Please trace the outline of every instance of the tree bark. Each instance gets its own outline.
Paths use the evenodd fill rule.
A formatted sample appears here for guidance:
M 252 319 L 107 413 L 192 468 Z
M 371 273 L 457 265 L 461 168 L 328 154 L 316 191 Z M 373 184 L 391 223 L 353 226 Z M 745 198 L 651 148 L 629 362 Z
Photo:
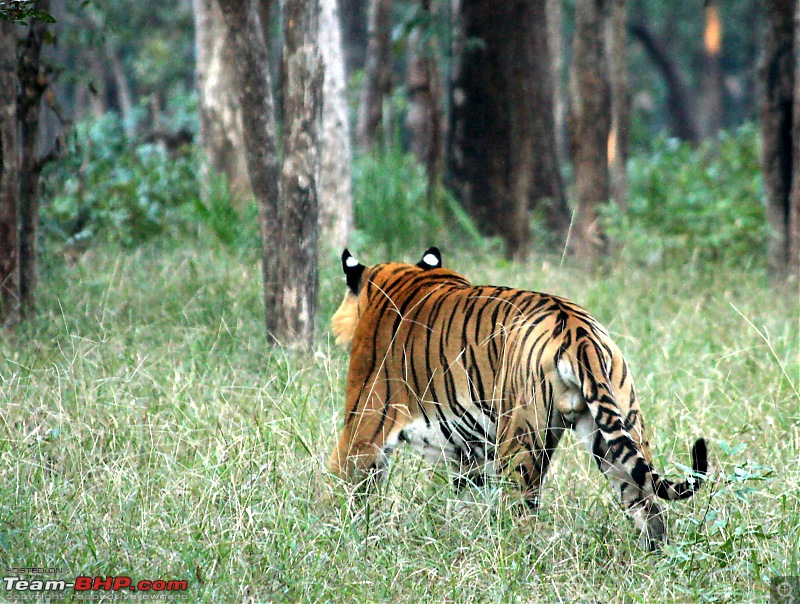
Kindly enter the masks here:
M 242 114 L 245 154 L 251 188 L 258 204 L 262 252 L 262 266 L 264 286 L 265 323 L 268 334 L 275 337 L 280 313 L 277 305 L 280 280 L 278 259 L 282 246 L 279 211 L 280 189 L 280 168 L 276 141 L 273 99 L 270 80 L 268 48 L 255 3 L 250 0 L 218 0 L 224 18 L 229 30 L 231 42 L 237 57 L 235 64 L 236 83 Z M 261 0 L 262 4 L 267 5 L 270 0 Z
M 507 257 L 524 258 L 530 240 L 529 207 L 540 204 L 544 198 L 557 199 L 547 212 L 557 230 L 566 230 L 569 220 L 556 157 L 550 61 L 544 3 L 523 1 L 495 2 L 488 0 L 464 0 L 457 15 L 463 32 L 460 36 L 463 48 L 457 60 L 453 87 L 450 161 L 453 185 L 465 207 L 486 235 L 500 235 L 505 240 Z
M 723 103 L 722 60 L 722 37 L 723 33 L 719 7 L 715 0 L 704 0 L 704 13 L 705 17 L 704 34 L 701 105 L 700 110 L 700 130 L 702 138 L 715 137 L 719 132 L 722 122 Z
M 318 293 L 318 227 L 317 178 L 319 166 L 318 150 L 322 100 L 323 67 L 317 44 L 319 5 L 317 0 L 283 0 L 284 43 L 284 68 L 285 80 L 283 108 L 283 163 L 281 179 L 282 203 L 282 244 L 279 249 L 281 272 L 278 324 L 275 337 L 282 343 L 312 348 Z
M 353 213 L 351 183 L 351 160 L 350 129 L 343 53 L 340 30 L 337 0 L 320 0 L 319 35 L 319 48 L 325 68 L 323 90 L 322 129 L 320 139 L 319 207 L 321 239 L 325 246 L 339 251 L 346 246 L 348 238 L 353 227 Z
M 611 89 L 611 128 L 608 145 L 608 156 L 610 172 L 610 183 L 611 197 L 622 211 L 626 210 L 628 181 L 627 175 L 628 143 L 628 132 L 630 120 L 630 99 L 628 85 L 627 62 L 627 0 L 612 0 L 610 17 L 607 29 L 608 34 L 607 47 L 610 63 Z
M 391 18 L 393 4 L 392 0 L 370 0 L 369 37 L 361 98 L 357 131 L 357 139 L 360 146 L 365 149 L 371 149 L 377 138 L 384 119 L 383 112 L 384 99 L 391 93 Z
M 422 25 L 417 27 L 411 34 L 409 42 L 407 80 L 409 107 L 406 124 L 411 133 L 411 151 L 425 169 L 428 181 L 429 195 L 441 184 L 443 157 L 443 124 L 441 78 L 437 57 L 437 43 L 431 28 L 432 16 L 430 0 L 421 0 Z
M 19 178 L 20 192 L 19 202 L 20 214 L 19 241 L 19 282 L 20 308 L 23 315 L 31 315 L 35 308 L 35 292 L 38 280 L 37 252 L 39 213 L 39 185 L 42 166 L 39 155 L 39 132 L 42 98 L 49 85 L 47 70 L 41 66 L 41 53 L 48 24 L 38 19 L 31 19 L 26 38 L 19 61 L 18 72 L 21 92 L 19 96 L 18 117 L 21 128 L 21 157 Z M 49 11 L 49 0 L 41 0 L 37 6 L 45 12 Z
M 19 253 L 18 230 L 18 219 L 20 142 L 18 132 L 17 109 L 17 49 L 16 26 L 13 22 L 0 21 L 0 324 L 12 323 L 18 319 L 19 303 L 19 274 L 18 259 Z
M 566 165 L 569 157 L 566 132 L 566 111 L 567 105 L 563 82 L 564 70 L 564 45 L 562 0 L 547 0 L 546 4 L 547 14 L 547 23 L 549 47 L 552 66 L 551 80 L 553 84 L 554 123 L 558 164 L 560 166 Z
M 196 70 L 201 144 L 205 157 L 202 168 L 202 179 L 207 190 L 213 178 L 223 175 L 227 178 L 228 190 L 232 198 L 239 202 L 252 194 L 247 169 L 241 107 L 235 81 L 237 57 L 219 6 L 215 0 L 193 0 L 193 9 L 195 28 Z
M 571 213 L 566 197 L 560 166 L 555 121 L 552 50 L 550 46 L 551 34 L 548 21 L 549 15 L 545 2 L 533 2 L 529 8 L 530 14 L 528 24 L 530 77 L 529 88 L 533 151 L 533 179 L 529 202 L 531 208 L 540 208 L 543 212 L 548 230 L 559 243 L 563 243 L 568 231 L 571 220 Z
M 771 231 L 768 254 L 770 267 L 774 274 L 779 275 L 787 271 L 790 261 L 789 249 L 792 241 L 790 192 L 792 187 L 793 147 L 792 137 L 794 96 L 795 90 L 794 25 L 793 21 L 795 9 L 793 0 L 770 0 L 767 4 L 767 25 L 764 42 L 764 57 L 761 69 L 763 92 L 761 111 L 762 141 L 762 165 L 766 197 L 766 212 Z
M 607 242 L 598 219 L 597 206 L 609 200 L 608 139 L 610 124 L 610 88 L 608 76 L 608 60 L 604 51 L 603 24 L 608 6 L 607 0 L 579 0 L 577 4 L 573 54 L 575 86 L 570 121 L 570 133 L 575 179 L 576 214 L 571 248 L 580 261 L 593 264 L 607 252 Z
M 688 90 L 669 52 L 646 24 L 642 22 L 633 25 L 629 28 L 631 35 L 639 41 L 655 65 L 661 73 L 667 89 L 667 106 L 670 113 L 670 119 L 671 129 L 675 136 L 694 145 L 699 142 L 700 136 Z

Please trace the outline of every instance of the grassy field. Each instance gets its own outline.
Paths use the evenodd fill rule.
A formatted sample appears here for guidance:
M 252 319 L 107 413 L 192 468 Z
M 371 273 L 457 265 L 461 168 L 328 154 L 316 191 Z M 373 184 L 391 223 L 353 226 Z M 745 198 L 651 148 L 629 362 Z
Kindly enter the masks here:
M 568 296 L 588 308 L 609 328 L 631 364 L 659 469 L 674 477 L 683 475 L 691 441 L 702 434 L 709 440 L 712 477 L 698 497 L 666 506 L 671 541 L 659 555 L 644 553 L 605 481 L 575 439 L 568 436 L 556 456 L 536 516 L 519 515 L 515 492 L 500 483 L 456 495 L 442 471 L 401 450 L 383 491 L 360 505 L 324 470 L 342 415 L 346 353 L 334 347 L 326 325 L 342 294 L 337 260 L 329 257 L 323 274 L 320 331 L 315 353 L 306 355 L 269 348 L 261 324 L 259 272 L 253 254 L 222 249 L 176 248 L 156 243 L 135 251 L 93 249 L 71 266 L 59 263 L 43 273 L 40 318 L 3 336 L 0 348 L 0 557 L 3 567 L 61 567 L 60 579 L 83 575 L 130 575 L 135 579 L 187 579 L 190 602 L 724 602 L 769 601 L 767 588 L 773 575 L 800 575 L 800 380 L 797 290 L 773 288 L 759 269 L 621 267 L 594 278 L 541 257 L 522 267 L 491 258 L 471 259 L 445 249 L 445 263 L 478 282 L 514 285 Z

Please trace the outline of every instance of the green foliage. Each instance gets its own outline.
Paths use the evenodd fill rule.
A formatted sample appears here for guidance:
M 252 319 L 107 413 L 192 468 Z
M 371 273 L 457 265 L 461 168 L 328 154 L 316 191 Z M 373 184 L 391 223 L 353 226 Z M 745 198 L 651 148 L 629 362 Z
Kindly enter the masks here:
M 55 23 L 56 21 L 53 16 L 46 12 L 36 8 L 36 0 L 9 0 L 5 1 L 0 1 L 0 21 L 10 21 L 25 24 L 28 18 L 34 18 L 49 23 Z
M 372 248 L 379 247 L 384 249 L 386 259 L 399 259 L 403 253 L 415 254 L 431 245 L 442 244 L 445 239 L 466 238 L 473 245 L 483 246 L 483 242 L 474 225 L 449 192 L 440 187 L 434 189 L 433 194 L 429 195 L 427 176 L 412 154 L 403 153 L 398 145 L 392 145 L 382 153 L 366 154 L 355 159 L 353 166 L 353 191 L 356 232 L 356 240 Z
M 198 196 L 197 162 L 190 149 L 179 150 L 174 158 L 161 146 L 154 144 L 134 145 L 126 136 L 120 119 L 114 114 L 108 114 L 102 118 L 77 125 L 70 141 L 70 153 L 64 159 L 48 168 L 45 174 L 45 185 L 50 201 L 42 207 L 42 218 L 45 232 L 63 242 L 73 243 L 97 239 L 118 242 L 127 246 L 135 245 L 186 222 L 182 206 L 192 203 Z
M 766 257 L 767 228 L 762 198 L 763 185 L 759 159 L 759 140 L 756 126 L 750 125 L 731 133 L 721 133 L 719 140 L 696 149 L 673 139 L 661 138 L 656 141 L 652 153 L 632 158 L 629 165 L 629 192 L 628 211 L 623 217 L 615 206 L 608 206 L 609 232 L 638 258 L 651 261 L 661 258 L 667 261 L 683 262 L 691 258 L 703 261 L 745 262 Z

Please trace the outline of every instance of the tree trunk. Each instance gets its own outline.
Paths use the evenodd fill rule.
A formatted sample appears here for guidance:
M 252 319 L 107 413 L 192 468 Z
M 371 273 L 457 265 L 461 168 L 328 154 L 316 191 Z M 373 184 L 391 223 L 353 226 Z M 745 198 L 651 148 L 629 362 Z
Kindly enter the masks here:
M 608 145 L 608 158 L 610 170 L 611 197 L 620 209 L 624 211 L 627 205 L 627 186 L 628 132 L 630 120 L 630 99 L 628 87 L 627 60 L 627 0 L 612 0 L 610 17 L 607 29 L 608 34 L 607 46 L 610 62 L 611 88 L 611 128 Z
M 207 191 L 213 178 L 223 175 L 227 178 L 228 190 L 233 199 L 240 202 L 252 194 L 247 169 L 241 107 L 235 83 L 236 65 L 239 59 L 236 55 L 219 6 L 215 0 L 193 0 L 193 10 L 195 26 L 196 68 L 200 130 L 200 140 L 205 156 L 202 169 L 202 178 Z
M 236 83 L 242 114 L 245 154 L 251 188 L 258 204 L 262 252 L 262 266 L 264 286 L 265 322 L 268 334 L 275 336 L 280 314 L 277 304 L 280 280 L 278 259 L 282 249 L 279 209 L 280 189 L 280 169 L 276 142 L 273 98 L 270 80 L 268 47 L 258 14 L 257 8 L 251 0 L 218 0 L 224 18 L 229 30 L 230 39 L 237 58 L 235 65 Z M 267 5 L 270 0 L 261 0 L 262 4 Z
M 563 230 L 569 221 L 556 159 L 550 63 L 544 5 L 537 1 L 494 2 L 490 0 L 464 0 L 456 17 L 460 21 L 462 50 L 456 61 L 452 99 L 452 121 L 450 147 L 450 161 L 453 185 L 465 207 L 486 235 L 499 235 L 505 240 L 507 257 L 524 257 L 530 240 L 529 207 L 540 203 L 543 197 L 554 197 L 556 202 L 547 213 L 557 223 L 561 217 Z
M 345 56 L 345 71 L 348 79 L 357 71 L 364 68 L 366 59 L 368 38 L 366 0 L 340 0 L 339 5 L 339 14 L 341 29 L 343 36 L 343 48 Z
M 528 79 L 533 147 L 533 179 L 529 202 L 531 208 L 540 208 L 543 212 L 548 230 L 559 243 L 563 243 L 569 229 L 571 214 L 567 201 L 559 163 L 555 122 L 552 51 L 550 47 L 551 34 L 548 22 L 549 14 L 545 3 L 535 2 L 528 8 L 529 14 L 528 29 L 530 74 Z
M 573 54 L 575 86 L 570 121 L 570 135 L 575 177 L 576 212 L 572 248 L 579 261 L 593 264 L 606 253 L 607 242 L 598 219 L 597 206 L 609 200 L 608 140 L 610 121 L 610 87 L 608 77 L 608 60 L 604 51 L 603 24 L 608 6 L 606 0 L 579 0 L 577 4 Z
M 761 109 L 762 141 L 762 165 L 766 197 L 766 212 L 771 231 L 769 247 L 769 261 L 772 272 L 777 275 L 785 273 L 789 265 L 789 250 L 792 239 L 790 231 L 790 191 L 792 186 L 793 146 L 792 134 L 795 81 L 794 71 L 795 63 L 793 51 L 794 25 L 793 21 L 795 8 L 793 0 L 769 0 L 767 8 L 767 25 L 764 43 L 764 58 L 761 71 L 764 92 Z
M 17 320 L 19 307 L 18 226 L 18 218 L 20 142 L 18 132 L 17 109 L 17 51 L 16 26 L 13 22 L 0 21 L 0 324 L 7 324 Z
M 319 35 L 319 48 L 325 68 L 323 90 L 322 129 L 320 139 L 319 207 L 321 238 L 326 247 L 339 251 L 346 246 L 348 238 L 353 227 L 353 213 L 351 183 L 351 162 L 350 129 L 343 52 L 340 31 L 337 0 L 320 0 Z
M 723 107 L 722 102 L 723 88 L 722 75 L 722 25 L 718 6 L 715 0 L 705 0 L 704 7 L 705 20 L 704 29 L 704 37 L 701 104 L 700 117 L 700 131 L 703 138 L 715 137 L 721 128 Z
M 551 80 L 553 84 L 554 122 L 558 166 L 566 165 L 569 157 L 566 132 L 566 111 L 567 105 L 563 82 L 564 70 L 564 53 L 563 16 L 562 0 L 546 0 L 548 38 L 552 69 Z
M 429 196 L 441 183 L 441 178 L 443 159 L 443 125 L 441 79 L 437 58 L 437 46 L 434 34 L 431 30 L 432 17 L 430 0 L 421 0 L 422 25 L 417 27 L 411 34 L 409 42 L 407 80 L 409 107 L 406 124 L 411 133 L 411 150 L 417 159 L 425 168 L 428 180 Z
M 42 98 L 48 86 L 48 73 L 41 65 L 41 53 L 47 28 L 46 22 L 31 18 L 19 62 L 18 71 L 21 92 L 19 97 L 18 116 L 21 127 L 21 157 L 19 178 L 20 194 L 19 198 L 20 218 L 19 243 L 19 287 L 21 311 L 23 315 L 31 315 L 35 308 L 35 292 L 38 279 L 37 260 L 39 209 L 39 183 L 42 166 L 39 155 L 39 129 Z M 45 12 L 49 11 L 49 0 L 41 0 L 36 7 Z
M 369 31 L 369 38 L 360 105 L 357 132 L 357 139 L 360 146 L 365 149 L 371 149 L 377 138 L 384 118 L 383 113 L 384 99 L 391 93 L 391 60 L 392 56 L 391 39 L 391 21 L 393 0 L 370 0 Z
M 630 34 L 639 41 L 655 65 L 661 73 L 667 89 L 667 105 L 670 116 L 671 129 L 675 136 L 694 145 L 699 142 L 700 136 L 688 90 L 669 52 L 645 23 L 641 22 L 630 27 Z
M 322 102 L 323 66 L 317 45 L 319 5 L 317 0 L 283 0 L 285 86 L 283 92 L 283 163 L 281 179 L 282 203 L 282 244 L 277 251 L 280 257 L 281 267 L 278 326 L 275 335 L 281 343 L 311 347 L 313 342 L 318 290 L 318 228 L 317 177 L 319 166 L 318 144 Z

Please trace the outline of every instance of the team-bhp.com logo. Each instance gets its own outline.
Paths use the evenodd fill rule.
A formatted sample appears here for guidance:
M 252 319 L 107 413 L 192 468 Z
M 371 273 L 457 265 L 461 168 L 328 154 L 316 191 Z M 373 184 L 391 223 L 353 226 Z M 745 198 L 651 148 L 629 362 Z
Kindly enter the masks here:
M 186 580 L 141 580 L 134 583 L 131 577 L 125 576 L 92 577 L 86 576 L 79 576 L 73 581 L 48 579 L 46 580 L 11 577 L 3 577 L 3 585 L 6 592 L 43 593 L 62 592 L 72 588 L 77 592 L 162 592 L 182 592 L 187 590 L 188 585 Z

